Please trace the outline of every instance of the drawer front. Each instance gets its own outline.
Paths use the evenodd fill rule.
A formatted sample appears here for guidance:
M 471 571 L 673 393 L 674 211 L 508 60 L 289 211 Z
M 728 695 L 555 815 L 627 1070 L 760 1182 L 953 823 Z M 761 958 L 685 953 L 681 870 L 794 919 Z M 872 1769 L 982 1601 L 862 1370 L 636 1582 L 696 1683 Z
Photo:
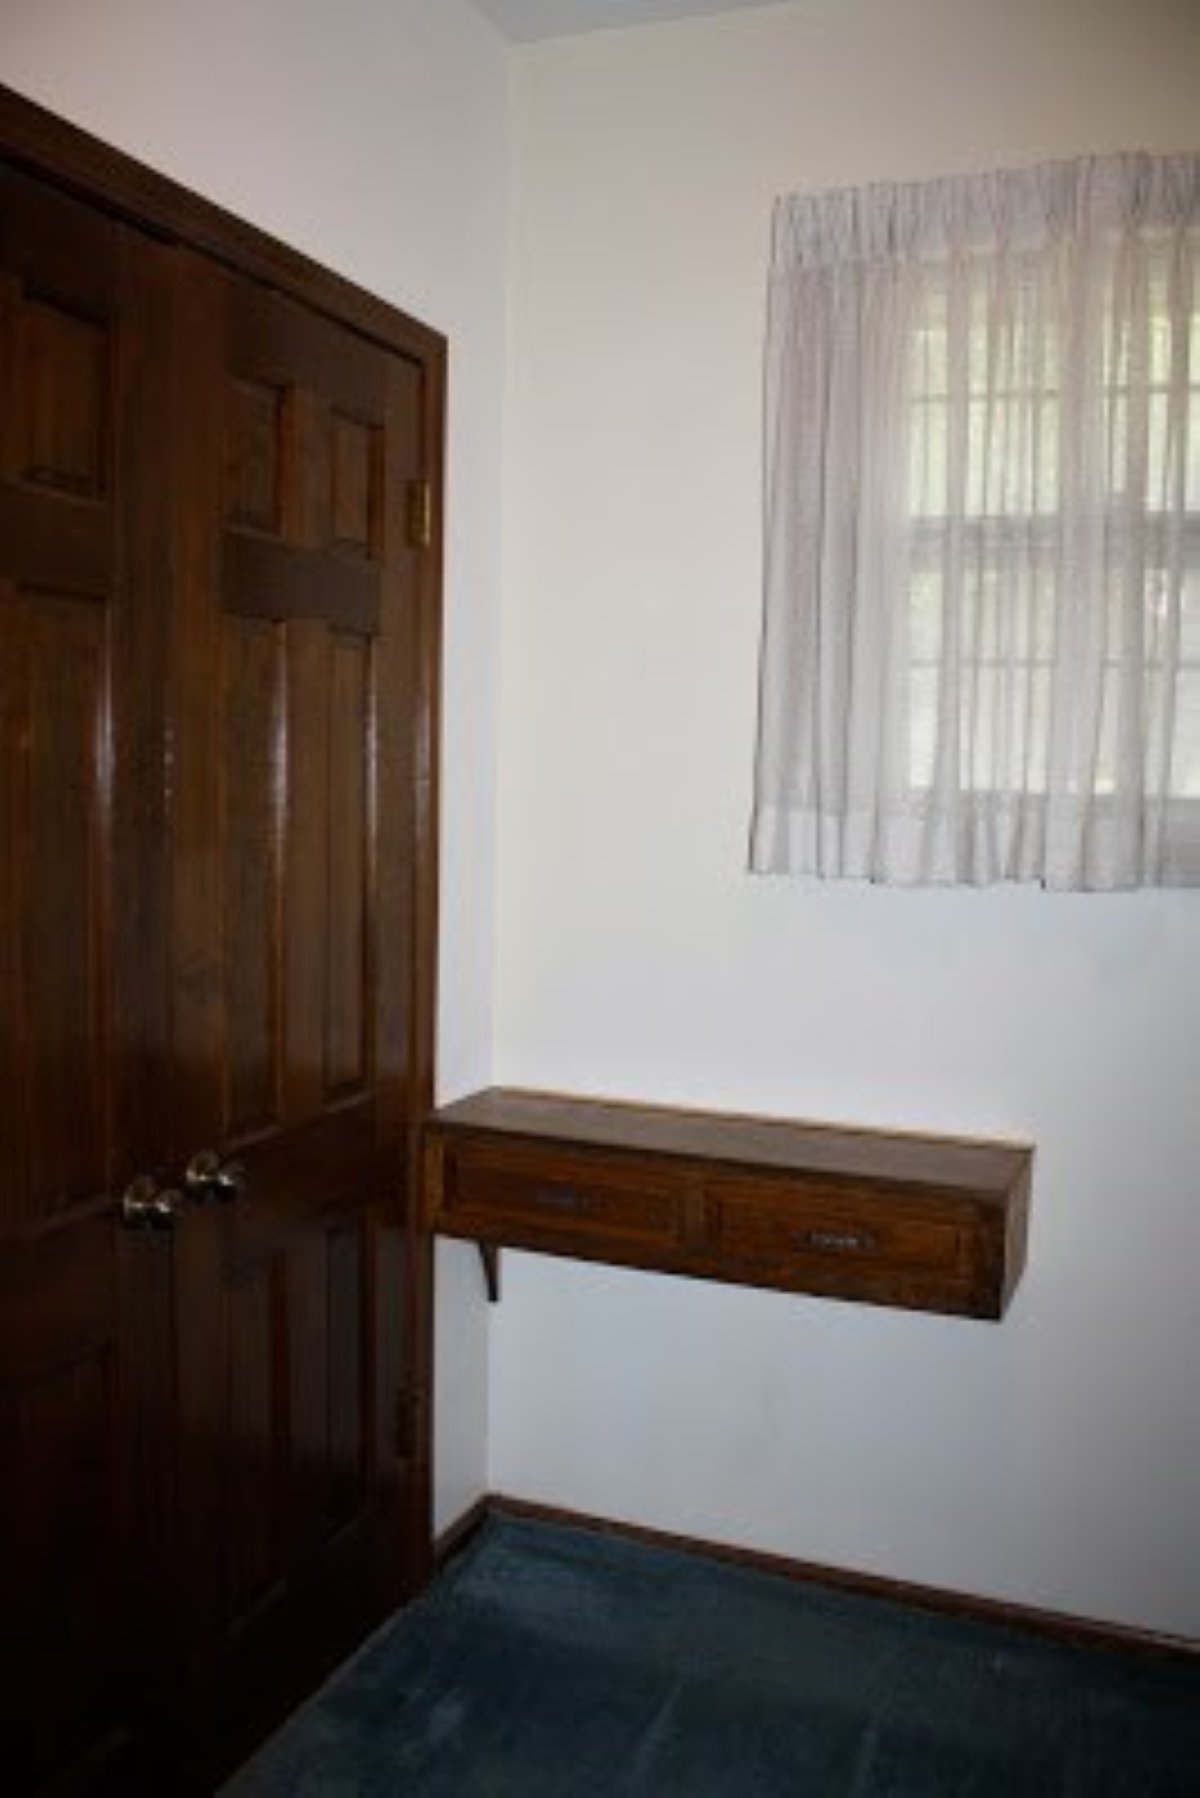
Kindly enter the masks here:
M 538 1240 L 613 1241 L 650 1246 L 676 1244 L 682 1237 L 683 1205 L 680 1183 L 666 1176 L 598 1157 L 494 1145 L 448 1145 L 445 1156 L 439 1224 L 494 1235 L 497 1240 L 524 1241 L 535 1247 Z
M 792 1271 L 797 1284 L 802 1271 L 835 1280 L 844 1274 L 853 1280 L 856 1270 L 869 1277 L 872 1271 L 926 1272 L 953 1278 L 967 1274 L 970 1248 L 961 1224 L 953 1218 L 908 1214 L 887 1199 L 861 1200 L 835 1187 L 825 1187 L 809 1181 L 799 1184 L 730 1179 L 712 1179 L 708 1184 L 713 1249 L 729 1258 Z

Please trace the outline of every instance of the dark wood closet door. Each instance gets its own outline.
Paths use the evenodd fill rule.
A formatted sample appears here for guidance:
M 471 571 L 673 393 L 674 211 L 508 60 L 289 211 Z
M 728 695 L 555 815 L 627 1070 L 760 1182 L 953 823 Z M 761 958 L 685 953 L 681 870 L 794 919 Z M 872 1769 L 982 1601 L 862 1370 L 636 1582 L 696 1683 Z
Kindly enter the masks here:
M 4 1780 L 21 1793 L 203 1792 L 429 1571 L 429 1239 L 418 1236 L 409 1197 L 432 1079 L 437 602 L 421 515 L 441 417 L 440 339 L 0 91 L 0 120 L 18 147 L 0 172 L 0 1585 L 10 1658 L 2 1686 Z M 56 180 L 103 196 L 95 208 L 63 193 Z M 58 177 L 35 179 L 43 148 Z
M 195 1706 L 225 1749 L 245 1746 L 396 1602 L 413 1576 L 408 1449 L 414 1338 L 404 1229 L 409 1137 L 420 1112 L 414 1073 L 417 557 L 407 541 L 409 484 L 422 472 L 422 370 L 283 297 L 182 252 L 180 286 L 186 359 L 181 386 L 179 572 L 172 659 L 175 744 L 172 919 L 173 1135 L 179 1165 L 207 1150 L 228 1170 L 224 1191 L 189 1213 L 175 1237 L 185 1565 L 192 1575 L 187 1613 L 204 1621 L 190 1646 Z
M 92 1785 L 129 1764 L 144 1722 L 159 1711 L 153 1636 L 169 1504 L 169 1260 L 161 1242 L 125 1234 L 114 1221 L 114 1201 L 131 1179 L 159 1168 L 166 1153 L 162 1105 L 167 1044 L 163 756 L 166 563 L 161 528 L 164 487 L 159 447 L 168 414 L 160 376 L 170 356 L 170 272 L 162 250 L 13 171 L 0 170 L 0 1549 L 6 1658 L 3 1745 L 5 1783 L 27 1792 L 53 1773 Z

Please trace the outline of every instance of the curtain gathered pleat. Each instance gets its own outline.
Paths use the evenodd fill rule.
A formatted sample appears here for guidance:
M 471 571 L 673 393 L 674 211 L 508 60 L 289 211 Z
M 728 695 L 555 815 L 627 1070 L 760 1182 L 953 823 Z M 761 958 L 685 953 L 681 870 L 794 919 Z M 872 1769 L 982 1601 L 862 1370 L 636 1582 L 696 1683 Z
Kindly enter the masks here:
M 1054 888 L 1096 889 L 1200 882 L 1200 156 L 1118 155 L 1000 173 L 786 199 L 776 207 L 766 366 L 766 558 L 759 734 L 750 864 L 755 870 L 909 883 L 1035 881 Z

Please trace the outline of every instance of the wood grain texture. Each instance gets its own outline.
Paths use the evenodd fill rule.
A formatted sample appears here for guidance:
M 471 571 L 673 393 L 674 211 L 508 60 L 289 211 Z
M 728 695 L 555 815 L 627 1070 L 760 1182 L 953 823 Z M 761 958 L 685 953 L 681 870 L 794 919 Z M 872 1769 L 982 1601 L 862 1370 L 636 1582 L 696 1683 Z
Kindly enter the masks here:
M 281 508 L 284 395 L 267 383 L 234 379 L 227 389 L 226 431 L 227 513 L 231 523 L 275 535 L 281 526 Z
M 739 1167 L 803 1167 L 835 1178 L 882 1177 L 920 1187 L 969 1191 L 984 1202 L 1000 1203 L 1030 1158 L 1028 1144 L 864 1128 L 592 1099 L 527 1090 L 491 1088 L 440 1109 L 436 1121 L 444 1127 L 473 1128 L 552 1141 L 675 1156 L 694 1156 Z
M 281 627 L 235 616 L 224 619 L 220 676 L 223 682 L 223 765 L 221 830 L 226 859 L 223 935 L 228 990 L 238 1001 L 226 1004 L 226 1084 L 221 1134 L 232 1139 L 278 1122 L 282 1090 L 281 1019 L 283 884 L 282 758 L 284 753 L 283 684 L 284 671 Z
M 332 635 L 329 646 L 328 758 L 330 771 L 329 833 L 326 846 L 328 907 L 326 965 L 325 1090 L 331 1095 L 361 1087 L 367 1077 L 366 1042 L 372 992 L 367 957 L 368 924 L 367 879 L 372 847 L 368 806 L 370 782 L 368 716 L 370 657 L 368 647 L 354 635 Z
M 225 539 L 223 584 L 228 610 L 247 616 L 281 621 L 299 618 L 313 619 L 366 636 L 376 634 L 380 626 L 380 586 L 377 570 L 362 562 L 233 532 Z
M 381 545 L 380 514 L 380 491 L 381 431 L 335 411 L 330 414 L 332 479 L 333 487 L 331 511 L 333 540 L 339 547 L 353 549 L 373 558 L 378 556 Z
M 21 434 L 20 474 L 26 482 L 77 497 L 100 499 L 107 483 L 107 457 L 111 436 L 109 416 L 109 339 L 103 325 L 44 300 L 28 296 L 21 308 L 17 325 L 16 364 L 19 376 L 17 411 Z
M 377 1418 L 398 1402 L 371 1353 L 382 1338 L 376 1307 L 404 1342 L 406 1292 L 366 1259 L 380 1239 L 372 1220 L 389 1208 L 401 1222 L 410 1096 L 373 1058 L 373 1045 L 411 1011 L 412 963 L 387 985 L 378 941 L 396 922 L 375 901 L 380 832 L 388 832 L 403 867 L 415 856 L 412 803 L 402 788 L 380 785 L 374 661 L 385 633 L 402 630 L 406 572 L 398 540 L 384 541 L 378 566 L 338 546 L 330 419 L 350 400 L 366 416 L 384 419 L 392 358 L 198 257 L 183 258 L 181 286 L 197 312 L 184 379 L 195 401 L 188 528 L 195 556 L 184 578 L 197 610 L 187 627 L 187 683 L 178 720 L 179 768 L 196 770 L 176 806 L 187 822 L 181 866 L 204 861 L 205 879 L 186 901 L 208 975 L 201 985 L 176 991 L 179 1037 L 193 1044 L 191 1140 L 240 1157 L 247 1179 L 236 1204 L 188 1220 L 175 1249 L 181 1272 L 178 1345 L 190 1405 L 182 1414 L 192 1478 L 211 1497 L 191 1552 L 204 1586 L 208 1659 L 193 1675 L 193 1710 L 230 1754 L 290 1690 L 279 1655 L 317 1654 L 316 1614 L 337 1619 L 320 1646 L 326 1665 L 381 1617 L 403 1588 L 389 1536 L 403 1537 L 407 1482 L 382 1469 Z M 256 437 L 230 449 L 225 410 L 210 398 L 233 390 L 284 394 L 276 539 L 244 531 L 237 516 L 258 475 L 229 475 L 229 455 L 257 456 Z M 210 695 L 209 714 L 192 709 L 195 693 Z M 217 776 L 201 760 L 215 750 Z
M 53 182 L 67 205 L 73 196 L 104 202 L 105 218 L 116 216 L 169 240 L 184 243 L 272 289 L 283 292 L 318 316 L 322 315 L 438 372 L 441 387 L 447 344 L 440 333 L 203 198 L 188 191 L 143 164 L 74 127 L 11 90 L 0 86 L 0 139 L 10 166 Z M 28 250 L 28 239 L 20 218 L 0 207 L 0 220 L 13 217 L 13 236 Z
M 201 1791 L 429 1569 L 431 1247 L 419 1228 L 414 1147 L 432 1094 L 439 567 L 403 535 L 407 481 L 441 479 L 445 343 L 428 330 L 0 89 L 0 821 L 13 854 L 0 859 L 0 1427 L 6 1451 L 3 1573 L 56 1621 L 57 1649 L 25 1623 L 5 1701 L 6 1740 L 18 1784 Z M 201 1146 L 245 1160 L 245 1195 L 182 1213 L 173 1236 L 121 1232 L 116 1203 L 127 1179 L 149 1170 L 175 1180 Z M 75 1464 L 86 1527 L 37 1496 Z
M 0 439 L 0 822 L 5 833 L 0 871 L 0 1429 L 5 1451 L 0 1497 L 0 1542 L 13 1675 L 3 1691 L 8 1776 L 22 1789 L 86 1766 L 96 1776 L 133 1763 L 147 1732 L 131 1694 L 142 1691 L 153 1714 L 159 1691 L 145 1632 L 159 1561 L 151 1545 L 171 1475 L 163 1465 L 148 1479 L 134 1447 L 153 1379 L 140 1334 L 155 1273 L 130 1270 L 113 1226 L 112 1199 L 144 1154 L 147 1166 L 165 1150 L 159 1078 L 162 1052 L 162 609 L 157 583 L 159 475 L 149 448 L 150 428 L 163 417 L 153 357 L 134 354 L 134 342 L 157 343 L 165 287 L 158 248 L 0 164 Z
M 578 1258 L 833 1298 L 992 1319 L 1001 1317 L 1023 1268 L 1032 1150 L 1020 1145 L 855 1130 L 491 1089 L 439 1110 L 430 1119 L 425 1152 L 426 1220 L 440 1234 Z

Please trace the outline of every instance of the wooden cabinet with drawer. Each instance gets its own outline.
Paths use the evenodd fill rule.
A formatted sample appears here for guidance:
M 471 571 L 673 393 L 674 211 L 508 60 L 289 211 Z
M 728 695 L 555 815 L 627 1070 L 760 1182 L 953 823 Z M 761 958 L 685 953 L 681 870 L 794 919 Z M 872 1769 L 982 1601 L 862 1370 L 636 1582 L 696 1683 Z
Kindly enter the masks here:
M 683 1220 L 678 1180 L 672 1169 L 655 1170 L 601 1153 L 556 1145 L 553 1155 L 543 1145 L 468 1136 L 450 1145 L 438 1168 L 438 1228 L 449 1233 L 488 1237 L 554 1252 L 587 1254 L 591 1244 L 601 1259 L 613 1255 L 638 1262 L 643 1256 L 670 1255 L 681 1241 Z
M 1024 1264 L 1032 1149 L 1024 1144 L 869 1131 L 490 1089 L 437 1111 L 426 1126 L 424 1191 L 426 1226 L 442 1235 L 476 1240 L 490 1255 L 505 1246 L 749 1285 L 993 1320 L 1001 1317 Z

